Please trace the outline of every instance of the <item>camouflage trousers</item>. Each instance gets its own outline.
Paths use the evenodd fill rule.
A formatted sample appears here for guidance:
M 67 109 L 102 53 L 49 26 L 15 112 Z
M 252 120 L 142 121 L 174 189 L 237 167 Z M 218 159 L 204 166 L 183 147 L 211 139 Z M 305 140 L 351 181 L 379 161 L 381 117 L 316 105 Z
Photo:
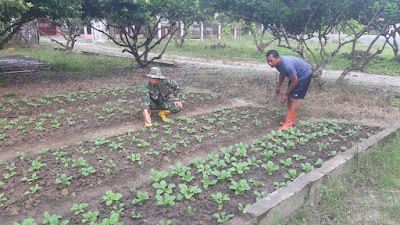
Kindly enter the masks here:
M 151 100 L 150 109 L 153 110 L 169 110 L 174 114 L 178 113 L 179 112 L 183 109 L 178 107 L 173 103 L 176 101 L 168 101 L 160 104 L 156 104 L 152 101 Z

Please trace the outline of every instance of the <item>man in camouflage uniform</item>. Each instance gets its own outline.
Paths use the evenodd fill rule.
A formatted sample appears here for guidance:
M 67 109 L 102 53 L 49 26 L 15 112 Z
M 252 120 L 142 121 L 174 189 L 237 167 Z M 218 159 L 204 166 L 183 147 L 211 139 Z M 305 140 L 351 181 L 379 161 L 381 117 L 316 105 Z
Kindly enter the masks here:
M 166 116 L 180 112 L 183 106 L 180 100 L 181 96 L 180 88 L 178 83 L 171 79 L 162 75 L 160 68 L 156 67 L 152 67 L 149 74 L 146 75 L 149 79 L 143 89 L 142 97 L 141 102 L 141 107 L 146 127 L 152 126 L 151 117 L 151 110 L 160 110 L 158 114 L 164 122 L 168 120 Z

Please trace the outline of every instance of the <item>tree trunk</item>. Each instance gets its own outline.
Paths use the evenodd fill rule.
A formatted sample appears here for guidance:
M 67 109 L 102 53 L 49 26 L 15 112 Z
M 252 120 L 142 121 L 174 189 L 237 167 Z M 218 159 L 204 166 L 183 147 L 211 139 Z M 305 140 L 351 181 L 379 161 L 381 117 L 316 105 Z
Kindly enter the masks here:
M 31 47 L 39 44 L 39 24 L 36 18 L 35 20 L 34 20 L 23 25 L 20 31 L 21 44 L 26 47 Z
M 349 68 L 345 68 L 337 80 L 336 79 L 335 85 L 339 85 L 343 83 L 342 82 L 347 74 L 352 70 L 352 69 L 348 67 Z

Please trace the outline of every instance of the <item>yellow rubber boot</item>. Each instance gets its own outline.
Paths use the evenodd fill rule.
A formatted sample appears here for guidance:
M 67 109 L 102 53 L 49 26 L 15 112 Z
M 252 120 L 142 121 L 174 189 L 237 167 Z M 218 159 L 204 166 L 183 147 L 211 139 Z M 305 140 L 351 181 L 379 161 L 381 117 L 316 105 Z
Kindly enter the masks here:
M 158 113 L 158 114 L 161 118 L 163 122 L 164 122 L 168 121 L 167 116 L 171 115 L 173 113 L 169 110 L 160 110 Z
M 145 126 L 147 127 L 151 127 L 152 125 L 152 123 L 149 123 L 145 122 Z M 151 116 L 151 111 L 148 111 L 149 116 Z M 145 117 L 145 114 L 143 110 L 142 115 L 143 113 L 143 117 Z
M 294 126 L 296 118 L 297 111 L 295 110 L 288 110 L 287 113 L 286 118 L 286 122 L 282 126 L 277 129 L 281 130 L 285 130 L 292 127 L 293 126 Z

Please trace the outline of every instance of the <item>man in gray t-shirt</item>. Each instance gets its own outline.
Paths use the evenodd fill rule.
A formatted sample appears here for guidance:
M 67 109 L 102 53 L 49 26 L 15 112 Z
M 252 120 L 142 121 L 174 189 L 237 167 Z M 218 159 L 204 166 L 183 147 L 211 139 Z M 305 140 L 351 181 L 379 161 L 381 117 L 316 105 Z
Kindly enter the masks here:
M 280 72 L 278 86 L 275 91 L 276 95 L 280 95 L 280 88 L 286 76 L 289 78 L 289 82 L 287 91 L 283 95 L 281 99 L 281 103 L 284 104 L 287 100 L 287 110 L 286 121 L 281 123 L 282 126 L 277 129 L 283 130 L 287 129 L 291 127 L 295 124 L 296 117 L 298 104 L 298 99 L 304 99 L 310 83 L 312 75 L 312 71 L 309 65 L 301 59 L 297 57 L 291 56 L 282 56 L 281 58 L 276 50 L 269 50 L 266 55 L 268 64 L 272 67 L 274 67 Z

